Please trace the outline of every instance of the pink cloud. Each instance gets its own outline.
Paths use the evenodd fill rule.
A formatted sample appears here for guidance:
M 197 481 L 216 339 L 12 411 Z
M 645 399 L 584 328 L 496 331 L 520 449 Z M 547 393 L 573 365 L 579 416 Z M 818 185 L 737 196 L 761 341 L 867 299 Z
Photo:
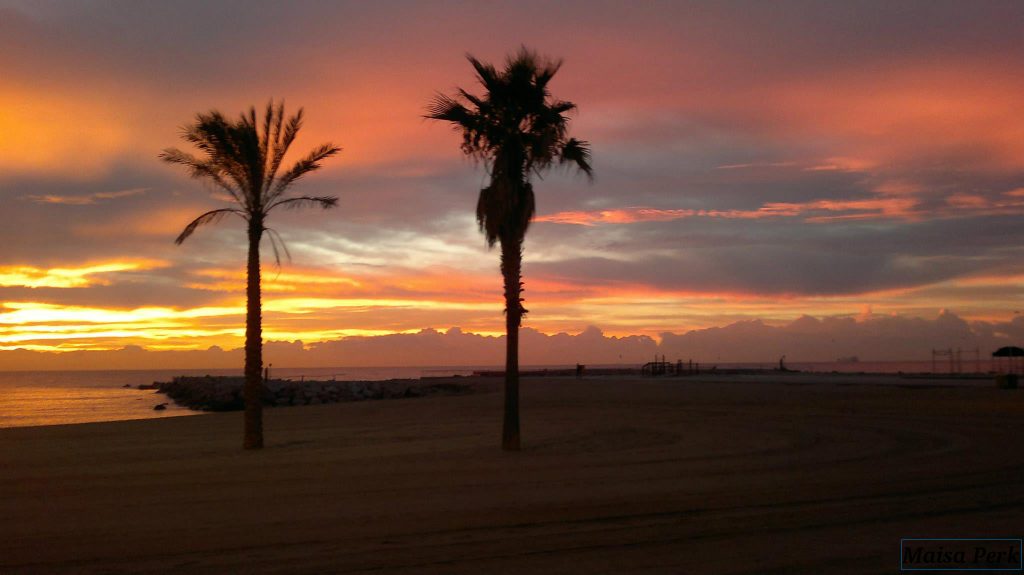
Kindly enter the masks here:
M 985 208 L 990 206 L 990 202 L 985 197 L 973 194 L 961 193 L 956 193 L 946 198 L 946 203 L 953 207 L 960 208 Z

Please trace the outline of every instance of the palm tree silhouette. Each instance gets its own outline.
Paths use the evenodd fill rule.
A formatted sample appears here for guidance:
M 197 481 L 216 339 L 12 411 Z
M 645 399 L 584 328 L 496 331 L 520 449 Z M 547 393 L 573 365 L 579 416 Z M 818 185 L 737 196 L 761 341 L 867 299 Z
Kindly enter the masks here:
M 518 450 L 520 445 L 518 397 L 518 331 L 527 309 L 523 308 L 521 270 L 523 240 L 535 212 L 535 198 L 530 178 L 557 163 L 574 166 L 592 178 L 588 143 L 568 136 L 568 113 L 576 109 L 575 103 L 551 99 L 547 86 L 561 66 L 561 61 L 547 61 L 524 47 L 507 59 L 504 70 L 498 71 L 493 65 L 482 63 L 471 55 L 467 56 L 485 93 L 480 97 L 461 89 L 453 96 L 438 94 L 428 107 L 426 118 L 451 122 L 463 138 L 461 148 L 466 155 L 484 162 L 490 176 L 490 184 L 481 190 L 476 209 L 477 220 L 489 246 L 500 243 L 505 302 L 506 334 L 505 403 L 502 447 L 506 450 Z
M 283 102 L 275 106 L 272 99 L 267 105 L 260 130 L 254 106 L 233 122 L 216 110 L 196 116 L 195 123 L 185 127 L 182 137 L 202 153 L 198 156 L 173 148 L 165 149 L 158 157 L 165 162 L 186 166 L 191 177 L 211 183 L 217 190 L 228 193 L 236 206 L 208 211 L 189 223 L 174 242 L 180 245 L 200 226 L 213 223 L 228 215 L 237 215 L 247 222 L 248 235 L 247 297 L 244 400 L 245 406 L 244 449 L 263 448 L 262 411 L 262 347 L 260 269 L 260 242 L 265 231 L 270 239 L 276 262 L 280 262 L 278 244 L 288 254 L 278 233 L 264 224 L 269 213 L 277 207 L 294 208 L 307 206 L 334 207 L 338 199 L 332 196 L 287 196 L 290 186 L 305 175 L 319 168 L 323 160 L 338 153 L 341 149 L 329 143 L 317 147 L 283 173 L 279 173 L 286 154 L 303 124 L 303 109 L 286 120 Z

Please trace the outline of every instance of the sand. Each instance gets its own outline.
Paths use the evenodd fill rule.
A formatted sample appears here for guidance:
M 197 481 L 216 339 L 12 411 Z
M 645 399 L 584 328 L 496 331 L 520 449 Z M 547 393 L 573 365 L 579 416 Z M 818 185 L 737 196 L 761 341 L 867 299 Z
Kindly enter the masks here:
M 900 537 L 1019 536 L 1024 529 L 1024 392 L 981 387 L 932 388 L 861 385 L 858 377 L 780 376 L 763 378 L 711 377 L 684 379 L 530 379 L 523 385 L 524 450 L 516 454 L 499 451 L 501 393 L 493 381 L 475 395 L 271 409 L 267 413 L 267 448 L 260 453 L 240 450 L 241 414 L 227 413 L 183 418 L 0 430 L 0 573 L 820 573 L 897 573 Z

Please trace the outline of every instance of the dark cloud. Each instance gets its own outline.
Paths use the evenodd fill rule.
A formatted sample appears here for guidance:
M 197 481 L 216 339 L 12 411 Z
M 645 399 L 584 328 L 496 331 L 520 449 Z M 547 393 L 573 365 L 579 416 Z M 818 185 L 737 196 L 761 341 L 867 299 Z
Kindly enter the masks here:
M 736 323 L 719 328 L 696 330 L 683 334 L 663 333 L 660 351 L 671 357 L 699 358 L 705 362 L 769 362 L 785 355 L 791 361 L 833 361 L 841 357 L 855 356 L 866 361 L 929 361 L 932 349 L 966 349 L 964 358 L 972 358 L 976 347 L 985 359 L 984 368 L 988 368 L 987 356 L 996 348 L 1017 342 L 1022 332 L 1017 318 L 1008 323 L 990 324 L 982 322 L 971 324 L 952 313 L 944 312 L 934 319 L 915 318 L 900 316 L 873 317 L 858 321 L 852 318 L 817 318 L 805 316 L 785 325 L 773 326 L 757 320 Z
M 922 285 L 989 272 L 998 275 L 1021 269 L 1021 252 L 1007 248 L 1024 242 L 1024 234 L 1015 217 L 988 217 L 911 223 L 856 223 L 828 225 L 795 221 L 776 222 L 686 219 L 675 221 L 589 228 L 540 224 L 527 249 L 527 270 L 541 276 L 568 279 L 586 284 L 642 283 L 665 289 L 760 294 L 851 294 Z M 529 260 L 533 245 L 543 249 L 541 261 Z M 557 242 L 571 233 L 577 236 L 560 247 Z

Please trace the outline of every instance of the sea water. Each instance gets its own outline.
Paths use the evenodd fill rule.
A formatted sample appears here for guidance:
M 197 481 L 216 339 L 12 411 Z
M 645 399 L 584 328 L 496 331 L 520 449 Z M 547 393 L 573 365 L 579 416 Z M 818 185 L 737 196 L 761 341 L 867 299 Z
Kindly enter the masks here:
M 182 370 L 48 371 L 22 371 L 0 372 L 0 428 L 198 415 L 202 413 L 177 406 L 165 396 L 152 390 L 138 390 L 137 386 L 170 379 L 182 375 L 200 376 L 204 375 L 241 376 L 242 370 Z M 432 367 L 383 367 L 273 368 L 270 377 L 298 380 L 305 379 L 349 381 L 470 375 L 473 371 L 500 370 L 501 366 Z M 923 373 L 932 371 L 933 363 L 925 361 L 908 362 L 786 362 L 786 368 L 804 371 L 852 373 Z M 712 367 L 773 369 L 778 367 L 778 363 L 728 363 L 700 362 L 702 372 Z M 523 366 L 523 370 L 550 368 L 573 368 L 568 366 Z M 934 366 L 936 372 L 948 372 L 949 368 L 941 362 Z M 974 371 L 974 362 L 964 361 L 963 371 Z M 164 410 L 154 410 L 155 405 L 167 403 Z M 633 367 L 639 369 L 639 365 L 599 367 Z M 985 361 L 981 369 L 988 369 Z
M 140 419 L 196 415 L 202 413 L 177 406 L 164 395 L 152 390 L 138 390 L 138 385 L 170 380 L 176 376 L 187 375 L 242 376 L 241 369 L 179 370 L 44 371 L 18 371 L 0 372 L 0 428 Z M 447 368 L 442 367 L 414 368 L 408 367 L 386 368 L 367 367 L 363 368 L 284 368 L 271 370 L 271 378 L 333 380 L 358 380 L 362 381 L 456 375 L 470 375 L 478 367 Z M 158 404 L 167 404 L 163 410 L 153 410 Z

